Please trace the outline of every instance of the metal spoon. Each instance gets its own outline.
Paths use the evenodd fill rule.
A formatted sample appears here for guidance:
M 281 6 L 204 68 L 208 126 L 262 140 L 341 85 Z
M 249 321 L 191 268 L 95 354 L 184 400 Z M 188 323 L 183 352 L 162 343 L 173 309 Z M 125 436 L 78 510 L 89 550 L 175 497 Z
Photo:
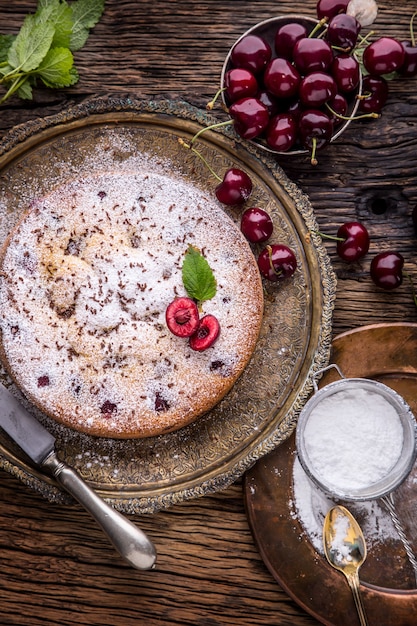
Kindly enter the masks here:
M 329 510 L 325 518 L 323 528 L 323 537 L 324 549 L 326 557 L 331 566 L 343 573 L 347 579 L 353 595 L 361 626 L 368 626 L 368 624 L 360 593 L 359 570 L 366 558 L 367 551 L 364 537 L 361 529 L 357 521 L 345 507 L 341 506 L 335 506 Z

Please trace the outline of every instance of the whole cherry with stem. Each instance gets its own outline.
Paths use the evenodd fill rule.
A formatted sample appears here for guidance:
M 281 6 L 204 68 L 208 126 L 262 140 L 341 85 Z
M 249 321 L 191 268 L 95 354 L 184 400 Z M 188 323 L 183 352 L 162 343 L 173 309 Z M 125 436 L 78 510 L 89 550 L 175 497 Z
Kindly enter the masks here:
M 417 14 L 417 11 L 413 13 L 413 14 L 410 20 L 410 40 L 401 41 L 401 44 L 404 50 L 405 56 L 404 62 L 402 66 L 398 71 L 401 76 L 406 77 L 412 77 L 417 75 L 417 45 L 416 38 L 414 32 L 414 20 Z
M 178 139 L 180 145 L 190 150 L 199 157 L 219 183 L 215 189 L 215 194 L 218 200 L 224 204 L 232 206 L 244 204 L 249 198 L 253 188 L 253 184 L 248 174 L 239 168 L 229 168 L 222 178 L 215 172 L 201 153 L 192 145 L 197 135 L 196 134 L 189 144 L 181 138 Z
M 364 113 L 374 113 L 379 114 L 387 101 L 389 90 L 388 84 L 383 76 L 374 76 L 368 75 L 363 78 L 362 87 L 362 93 L 359 97 L 358 95 L 359 105 L 358 109 Z
M 272 282 L 278 282 L 293 275 L 297 267 L 297 261 L 293 250 L 284 244 L 273 244 L 271 245 L 267 245 L 258 256 L 258 265 L 261 275 L 263 276 Z
M 313 231 L 324 239 L 332 240 L 337 242 L 337 252 L 340 258 L 344 261 L 350 263 L 354 262 L 365 256 L 369 250 L 370 240 L 369 234 L 366 228 L 362 223 L 355 221 L 351 221 L 343 224 L 339 227 L 335 236 L 326 234 L 319 231 Z

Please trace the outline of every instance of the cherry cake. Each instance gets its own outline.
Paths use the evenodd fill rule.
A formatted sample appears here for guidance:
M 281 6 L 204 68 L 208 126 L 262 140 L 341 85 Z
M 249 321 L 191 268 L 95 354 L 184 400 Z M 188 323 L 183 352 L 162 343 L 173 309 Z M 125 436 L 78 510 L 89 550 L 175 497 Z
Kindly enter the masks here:
M 135 438 L 153 436 L 176 430 L 193 421 L 216 405 L 232 387 L 250 360 L 259 335 L 263 311 L 263 291 L 257 264 L 249 245 L 237 226 L 216 200 L 187 180 L 149 169 L 113 173 L 101 172 L 64 183 L 33 203 L 6 241 L 0 256 L 1 357 L 10 375 L 29 400 L 60 424 L 91 435 L 113 438 Z M 214 344 L 204 351 L 192 350 L 188 341 L 176 336 L 168 329 L 165 316 L 168 305 L 177 297 L 186 296 L 182 278 L 184 255 L 190 245 L 200 250 L 209 263 L 217 283 L 216 295 L 201 304 L 201 315 L 214 315 L 220 323 L 220 333 Z

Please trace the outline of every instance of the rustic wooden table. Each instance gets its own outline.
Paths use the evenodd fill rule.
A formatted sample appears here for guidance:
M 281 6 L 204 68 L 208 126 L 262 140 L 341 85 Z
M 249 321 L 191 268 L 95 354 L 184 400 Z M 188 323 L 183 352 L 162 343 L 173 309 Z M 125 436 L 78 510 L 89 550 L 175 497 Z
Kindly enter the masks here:
M 77 506 L 54 506 L 6 472 L 2 472 L 0 484 L 0 623 L 25 626 L 66 625 L 129 626 L 134 624 L 195 626 L 246 625 L 302 626 L 319 623 L 286 595 L 267 570 L 254 543 L 245 513 L 241 480 L 223 492 L 184 503 L 150 516 L 132 518 L 153 538 L 158 550 L 158 567 L 152 572 L 138 572 L 124 564 L 86 513 Z M 395 80 L 391 85 L 390 98 L 379 121 L 352 123 L 341 140 L 321 154 L 319 165 L 313 169 L 304 157 L 279 159 L 286 173 L 310 198 L 322 231 L 332 234 L 343 221 L 359 219 L 367 225 L 372 239 L 370 253 L 361 264 L 349 268 L 336 257 L 334 243 L 326 244 L 339 280 L 334 318 L 334 334 L 372 323 L 397 321 L 416 322 L 417 314 L 408 280 L 393 294 L 376 289 L 369 279 L 370 258 L 379 250 L 396 249 L 404 255 L 408 272 L 417 285 L 416 236 L 410 216 L 417 203 L 417 79 Z M 65 107 L 98 95 L 117 94 L 144 98 L 162 96 L 184 99 L 202 109 L 217 89 L 223 59 L 234 40 L 256 22 L 280 14 L 301 13 L 315 17 L 315 2 L 222 0 L 169 0 L 107 0 L 105 13 L 83 49 L 75 55 L 81 78 L 77 85 L 67 90 L 37 90 L 33 101 L 20 101 L 14 97 L 0 107 L 0 134 L 4 134 L 15 125 L 60 111 Z M 377 32 L 407 38 L 409 18 L 416 9 L 416 0 L 380 1 Z M 0 33 L 16 33 L 26 13 L 35 11 L 35 0 L 0 0 Z

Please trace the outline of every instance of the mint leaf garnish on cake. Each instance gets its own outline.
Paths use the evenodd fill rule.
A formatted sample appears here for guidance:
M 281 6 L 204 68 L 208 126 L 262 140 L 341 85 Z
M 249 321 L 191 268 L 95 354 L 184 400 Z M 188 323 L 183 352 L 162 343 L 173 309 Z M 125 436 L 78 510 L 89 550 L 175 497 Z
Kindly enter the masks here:
M 182 267 L 182 278 L 185 289 L 189 297 L 201 303 L 201 302 L 212 299 L 215 295 L 217 290 L 217 285 L 216 280 L 208 262 L 199 249 L 190 244 L 185 254 L 185 256 Z

